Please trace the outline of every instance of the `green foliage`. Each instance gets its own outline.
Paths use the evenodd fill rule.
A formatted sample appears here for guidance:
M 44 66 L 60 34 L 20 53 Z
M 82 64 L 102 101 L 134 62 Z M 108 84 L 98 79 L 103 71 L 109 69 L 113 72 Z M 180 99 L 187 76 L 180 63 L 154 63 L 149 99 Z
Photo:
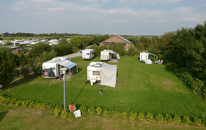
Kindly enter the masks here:
M 73 120 L 75 117 L 73 113 L 74 112 L 69 112 L 68 114 L 68 118 L 69 120 Z
M 15 103 L 16 106 L 20 106 L 22 102 L 19 100 L 18 99 Z
M 158 123 L 162 122 L 163 120 L 163 115 L 162 114 L 159 114 L 155 115 L 155 118 Z
M 68 111 L 66 110 L 62 110 L 61 114 L 61 118 L 65 119 L 68 115 Z
M 22 75 L 23 75 L 25 79 L 29 79 L 30 73 L 30 67 L 29 66 L 25 66 L 21 68 L 20 71 Z
M 15 75 L 15 71 L 14 71 L 16 66 L 15 59 L 14 60 L 15 56 L 11 51 L 11 50 L 5 47 L 0 47 L 0 84 L 2 84 L 4 88 L 5 87 L 9 85 L 11 81 L 13 81 Z
M 202 125 L 202 118 L 198 118 L 197 115 L 194 120 L 195 125 L 199 125 L 198 126 Z
M 73 50 L 75 50 L 83 48 L 83 38 L 80 36 L 76 36 L 78 35 L 74 36 L 70 39 L 70 42 L 72 46 Z
M 131 110 L 129 118 L 133 120 L 135 120 L 137 117 L 137 113 L 136 112 L 132 112 Z
M 38 57 L 39 55 L 40 54 L 44 52 L 50 52 L 51 50 L 51 46 L 47 44 L 41 43 L 37 43 L 39 44 L 36 44 L 32 46 L 30 51 L 29 52 L 29 57 L 34 58 Z
M 169 117 L 167 121 L 168 125 L 169 124 L 173 121 L 172 117 Z
M 80 110 L 82 115 L 84 115 L 86 113 L 87 109 L 86 107 L 81 107 Z
M 58 46 L 57 47 L 54 48 L 56 48 L 55 51 L 57 52 L 58 56 L 60 56 L 72 53 L 73 51 L 74 49 L 75 51 L 76 45 L 75 47 L 76 44 L 73 45 L 71 42 L 71 38 L 70 40 L 70 44 L 66 39 L 61 39 Z M 58 50 L 57 48 L 58 47 Z M 73 47 L 75 48 L 72 48 Z
M 138 120 L 143 122 L 145 120 L 145 116 L 144 113 L 140 112 L 139 112 L 138 116 Z
M 148 122 L 152 122 L 154 119 L 153 115 L 151 113 L 147 112 L 145 118 L 146 116 L 146 118 Z
M 99 46 L 98 47 L 95 43 L 95 45 L 92 45 L 90 48 L 95 50 L 94 55 L 96 56 L 100 56 L 100 52 L 104 49 L 102 48 Z
M 55 116 L 58 116 L 61 112 L 62 111 L 60 107 L 55 107 L 54 112 Z
M 54 105 L 52 104 L 48 104 L 47 108 L 50 109 L 54 109 Z
M 37 108 L 41 108 L 41 103 L 37 102 L 35 104 L 36 109 Z
M 181 119 L 179 115 L 175 114 L 174 119 L 173 117 L 173 122 L 176 122 L 177 124 L 181 124 Z
M 89 108 L 87 109 L 89 113 L 89 115 L 93 115 L 95 111 L 94 107 Z
M 101 107 L 97 107 L 96 110 L 96 111 L 99 116 L 102 112 L 102 108 Z
M 26 107 L 28 106 L 29 102 L 30 101 L 24 100 L 21 102 L 21 106 Z
M 121 118 L 123 119 L 127 119 L 127 113 L 125 112 L 121 112 Z
M 42 70 L 42 66 L 43 62 L 50 60 L 56 56 L 56 52 L 52 51 L 48 52 L 43 52 L 39 54 L 40 55 L 32 59 L 31 58 L 29 64 L 30 66 L 32 71 L 36 74 L 41 74 Z
M 106 108 L 105 110 L 104 108 L 103 115 L 104 116 L 110 116 L 110 111 Z
M 32 101 L 30 102 L 28 107 L 30 108 L 35 107 L 35 105 L 34 101 Z
M 128 54 L 129 56 L 133 56 L 136 55 L 137 50 L 136 49 L 134 45 L 135 44 L 131 44 L 130 49 L 129 47 Z
M 185 117 L 184 115 L 183 120 L 184 124 L 189 125 L 187 124 L 191 123 L 191 121 L 189 117 Z
M 41 103 L 40 106 L 41 109 L 46 109 L 48 107 L 47 103 Z
M 111 115 L 113 118 L 117 118 L 120 114 L 121 113 L 117 111 L 113 111 L 112 110 Z

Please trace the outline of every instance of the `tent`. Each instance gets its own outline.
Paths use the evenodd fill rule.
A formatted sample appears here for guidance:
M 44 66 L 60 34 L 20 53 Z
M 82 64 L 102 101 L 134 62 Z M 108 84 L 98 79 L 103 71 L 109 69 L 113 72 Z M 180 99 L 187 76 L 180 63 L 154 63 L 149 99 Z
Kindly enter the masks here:
M 117 65 L 111 65 L 104 63 L 101 68 L 101 74 L 100 72 L 101 79 L 101 83 L 99 84 L 109 86 L 111 87 L 115 87 L 116 86 L 117 72 Z

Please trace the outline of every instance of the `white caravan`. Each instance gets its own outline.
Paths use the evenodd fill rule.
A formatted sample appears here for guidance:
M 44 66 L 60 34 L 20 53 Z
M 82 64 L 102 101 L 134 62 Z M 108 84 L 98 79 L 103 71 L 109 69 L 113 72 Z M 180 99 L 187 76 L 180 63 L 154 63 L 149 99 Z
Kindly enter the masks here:
M 87 67 L 87 81 L 91 83 L 92 86 L 94 82 L 95 83 L 98 82 L 102 85 L 111 86 L 109 87 L 114 87 L 116 86 L 117 74 L 117 65 L 111 65 L 101 62 L 91 62 Z
M 94 56 L 93 52 L 94 54 L 94 49 L 85 49 L 83 50 L 82 51 L 82 59 L 91 60 Z
M 120 58 L 119 53 L 117 53 L 112 50 L 103 50 L 102 52 L 101 50 L 100 59 L 100 60 L 105 61 L 109 61 L 111 59 L 115 59 L 119 60 Z M 116 56 L 115 57 L 115 55 L 116 55 Z
M 62 75 L 63 73 L 62 69 L 61 71 L 62 68 L 67 68 L 70 72 L 72 67 L 73 68 L 72 73 L 72 74 L 76 71 L 78 72 L 77 64 L 70 61 L 70 57 L 65 58 L 61 57 L 56 57 L 51 60 L 47 61 L 42 64 L 42 73 L 43 77 L 48 78 L 56 78 Z
M 58 45 L 59 44 L 59 40 L 55 39 L 51 39 L 53 40 L 49 40 L 49 45 L 51 46 Z
M 149 55 L 151 55 L 155 56 L 156 60 L 158 57 L 158 56 L 154 54 L 148 52 L 142 51 L 144 52 L 140 52 L 140 56 L 139 61 L 144 62 L 147 64 L 152 64 L 152 62 L 150 58 L 149 60 Z

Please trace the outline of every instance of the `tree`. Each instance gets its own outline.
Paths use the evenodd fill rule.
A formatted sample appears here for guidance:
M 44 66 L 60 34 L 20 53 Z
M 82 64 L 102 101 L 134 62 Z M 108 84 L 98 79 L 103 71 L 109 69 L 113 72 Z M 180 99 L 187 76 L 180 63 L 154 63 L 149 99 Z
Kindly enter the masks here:
M 76 36 L 78 35 L 74 36 L 70 39 L 70 43 L 72 44 L 74 50 L 76 50 L 82 48 L 83 48 L 83 38 L 80 36 Z
M 128 51 L 128 55 L 130 56 L 134 56 L 136 53 L 137 52 L 135 47 L 134 44 L 131 44 L 131 45 Z
M 13 79 L 15 75 L 15 67 L 16 65 L 15 60 L 14 56 L 15 58 L 15 54 L 12 53 L 11 50 L 5 47 L 0 47 L 0 84 L 4 85 L 3 86 L 3 87 L 8 86 Z
M 51 50 L 51 46 L 47 44 L 39 43 L 37 44 L 36 44 L 32 46 L 30 51 L 29 52 L 29 56 L 30 58 L 34 58 L 38 56 L 40 55 L 38 54 L 41 54 L 43 52 L 50 52 Z
M 66 39 L 61 39 L 59 44 L 58 47 L 58 53 L 56 53 L 60 56 L 72 53 L 73 51 L 73 46 L 70 40 L 70 44 Z

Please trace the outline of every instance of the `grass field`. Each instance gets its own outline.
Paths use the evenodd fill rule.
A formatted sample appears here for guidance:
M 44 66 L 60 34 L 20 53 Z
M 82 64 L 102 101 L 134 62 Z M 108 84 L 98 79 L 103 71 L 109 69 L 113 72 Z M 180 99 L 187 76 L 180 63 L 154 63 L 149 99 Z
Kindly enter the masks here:
M 78 64 L 79 69 L 79 73 L 74 76 L 72 76 L 70 81 L 66 81 L 66 105 L 72 104 L 76 104 L 77 108 L 82 107 L 98 107 L 107 108 L 110 110 L 115 110 L 128 112 L 133 111 L 140 112 L 149 112 L 153 114 L 159 113 L 166 114 L 178 114 L 181 116 L 189 116 L 193 118 L 195 116 L 202 116 L 202 114 L 206 114 L 206 106 L 203 100 L 192 93 L 183 83 L 183 82 L 170 72 L 168 71 L 164 65 L 159 65 L 155 64 L 149 65 L 139 62 L 137 57 L 122 56 L 119 63 L 108 63 L 111 64 L 116 64 L 118 69 L 118 77 L 117 84 L 115 88 L 111 88 L 106 86 L 102 86 L 102 96 L 98 94 L 98 84 L 94 84 L 92 87 L 89 82 L 88 84 L 86 81 L 87 66 L 91 61 L 83 61 L 80 56 L 70 60 Z M 0 91 L 9 96 L 14 98 L 47 103 L 58 104 L 63 105 L 63 81 L 53 81 L 53 79 L 46 79 L 41 76 L 35 76 L 29 81 L 25 81 L 25 79 L 13 83 L 11 87 Z M 99 57 L 95 57 L 92 61 L 99 61 Z

